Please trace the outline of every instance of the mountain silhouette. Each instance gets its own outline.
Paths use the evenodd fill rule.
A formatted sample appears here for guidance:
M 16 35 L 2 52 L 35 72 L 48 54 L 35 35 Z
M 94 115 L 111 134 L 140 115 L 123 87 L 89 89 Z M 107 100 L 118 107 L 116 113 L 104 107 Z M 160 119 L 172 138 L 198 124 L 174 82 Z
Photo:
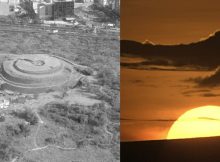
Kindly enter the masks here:
M 202 138 L 185 139 L 165 140 L 149 141 L 127 142 L 121 142 L 121 162 L 219 162 L 220 156 L 219 149 L 220 151 L 220 137 L 206 137 Z
M 132 65 L 161 65 L 184 66 L 195 66 L 204 67 L 210 69 L 217 68 L 220 64 L 220 30 L 206 39 L 198 42 L 188 44 L 168 45 L 154 45 L 149 43 L 145 44 L 134 41 L 128 40 L 121 40 L 121 56 L 130 57 L 140 57 L 146 59 L 146 61 L 139 63 L 132 63 Z M 122 65 L 126 65 L 128 63 L 122 63 Z

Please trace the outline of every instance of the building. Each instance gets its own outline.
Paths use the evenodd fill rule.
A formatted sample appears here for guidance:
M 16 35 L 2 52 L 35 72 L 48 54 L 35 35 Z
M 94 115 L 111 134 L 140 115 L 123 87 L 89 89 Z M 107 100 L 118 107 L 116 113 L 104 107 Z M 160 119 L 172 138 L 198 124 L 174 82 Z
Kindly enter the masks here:
M 94 4 L 96 4 L 98 6 L 106 7 L 106 6 L 110 7 L 110 8 L 118 13 L 120 12 L 120 0 L 94 0 Z
M 52 17 L 53 19 L 57 19 L 61 18 L 70 17 L 74 15 L 74 1 L 55 1 L 54 3 L 53 1 Z
M 10 14 L 10 8 L 8 3 L 6 2 L 0 2 L 0 15 L 2 16 L 6 16 Z
M 94 2 L 94 0 L 74 0 L 74 8 L 85 7 L 85 6 L 88 7 L 88 6 L 93 4 Z
M 84 3 L 93 3 L 95 1 L 93 0 L 84 0 Z
M 94 4 L 101 6 L 103 6 L 103 7 L 108 5 L 108 1 L 106 0 L 94 0 Z
M 75 3 L 84 3 L 85 0 L 74 0 Z
M 18 0 L 0 0 L 0 15 L 2 16 L 6 16 L 11 14 L 14 13 L 15 7 L 21 2 Z
M 37 11 L 35 11 L 38 15 L 40 19 L 44 20 L 48 20 L 61 19 L 66 17 L 70 17 L 74 15 L 74 1 L 70 0 L 72 1 L 67 0 L 65 1 L 51 1 L 53 0 L 46 2 L 42 2 L 34 4 L 34 9 Z
M 120 0 L 114 0 L 112 4 L 112 10 L 117 11 L 115 12 L 120 13 Z
M 37 11 L 38 9 L 37 14 L 39 15 L 39 19 L 48 20 L 54 18 L 52 17 L 53 13 L 53 4 L 49 3 L 42 3 L 38 5 L 37 8 L 38 8 Z
M 33 4 L 33 8 L 36 14 L 38 14 L 38 7 L 41 3 L 40 0 L 32 0 Z

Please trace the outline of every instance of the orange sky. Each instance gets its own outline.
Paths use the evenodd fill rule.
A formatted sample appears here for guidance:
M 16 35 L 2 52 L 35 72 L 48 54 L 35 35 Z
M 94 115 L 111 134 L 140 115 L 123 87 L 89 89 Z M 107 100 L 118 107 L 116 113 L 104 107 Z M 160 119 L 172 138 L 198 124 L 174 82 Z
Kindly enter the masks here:
M 197 107 L 209 105 L 215 105 L 220 106 L 220 102 L 219 98 L 220 92 L 219 87 L 212 88 L 197 88 L 195 84 L 184 81 L 190 78 L 192 78 L 209 76 L 212 72 L 202 71 L 160 71 L 138 70 L 121 68 L 121 141 L 152 140 L 165 139 L 168 132 L 171 126 L 175 120 L 187 111 Z M 213 94 L 213 96 L 209 96 L 208 94 Z
M 193 83 L 186 82 L 187 79 L 191 78 L 204 77 L 208 76 L 212 72 L 192 71 L 161 71 L 129 69 L 122 66 L 121 71 L 121 137 L 122 141 L 144 140 L 156 140 L 165 138 L 171 126 L 176 119 L 185 112 L 193 108 L 209 105 L 220 105 L 220 99 L 219 101 L 220 92 L 219 88 L 199 88 Z M 196 42 L 201 38 L 206 37 L 220 28 L 220 0 L 155 0 L 122 0 L 121 7 L 121 39 L 134 40 L 142 42 L 147 39 L 157 44 L 174 44 Z M 130 62 L 141 62 L 142 58 L 135 60 L 132 58 L 122 58 L 121 61 Z
M 169 44 L 183 43 L 187 43 L 196 41 L 202 37 L 205 37 L 216 30 L 220 28 L 220 0 L 189 0 L 191 1 L 183 0 L 122 0 L 121 7 L 121 39 L 137 40 L 141 42 L 148 39 L 156 43 Z

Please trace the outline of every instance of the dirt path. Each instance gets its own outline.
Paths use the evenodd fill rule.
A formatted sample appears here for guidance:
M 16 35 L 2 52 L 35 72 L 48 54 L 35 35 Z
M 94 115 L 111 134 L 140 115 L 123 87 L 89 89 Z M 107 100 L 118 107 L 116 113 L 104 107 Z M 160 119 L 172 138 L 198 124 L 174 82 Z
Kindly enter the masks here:
M 21 158 L 19 157 L 14 158 L 11 162 L 16 162 L 17 160 L 21 160 L 20 161 L 24 158 L 25 154 L 29 152 L 42 150 L 50 147 L 54 147 L 58 149 L 69 151 L 77 149 L 78 148 L 72 147 L 74 148 L 69 147 L 71 148 L 67 147 L 63 147 L 56 145 L 50 145 L 42 146 L 40 147 L 37 143 L 37 138 L 40 128 L 44 123 L 45 125 L 45 123 L 37 112 L 35 110 L 36 115 L 38 118 L 39 123 L 37 129 L 35 133 L 34 140 L 34 144 L 35 148 L 30 149 L 24 152 L 22 157 Z
M 14 158 L 11 162 L 17 162 L 17 160 L 21 160 L 20 161 L 24 158 L 26 153 L 34 151 L 38 151 L 46 149 L 50 147 L 52 147 L 63 150 L 69 151 L 77 149 L 78 148 L 72 147 L 62 147 L 57 145 L 53 145 L 39 146 L 37 143 L 37 139 L 40 129 L 40 127 L 44 125 L 45 123 L 40 116 L 36 110 L 34 111 L 38 119 L 38 124 L 37 129 L 33 138 L 34 142 L 34 145 L 35 147 L 24 152 L 22 157 L 18 157 Z M 110 132 L 107 127 L 110 123 L 110 121 L 108 121 L 105 126 L 104 129 L 107 135 L 108 134 L 110 136 L 110 140 L 108 145 L 109 145 L 113 144 L 111 143 L 113 139 L 114 134 Z M 106 93 L 103 91 L 103 87 L 101 85 L 100 89 L 101 93 Z

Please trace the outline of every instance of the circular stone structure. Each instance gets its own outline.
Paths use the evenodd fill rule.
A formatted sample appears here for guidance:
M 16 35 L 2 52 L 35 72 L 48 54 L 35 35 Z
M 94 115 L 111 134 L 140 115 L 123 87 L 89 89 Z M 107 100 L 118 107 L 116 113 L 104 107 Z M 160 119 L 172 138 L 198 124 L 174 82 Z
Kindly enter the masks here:
M 13 55 L 4 60 L 1 66 L 1 76 L 5 83 L 0 86 L 4 89 L 7 89 L 24 93 L 36 93 L 59 89 L 63 87 L 68 86 L 74 87 L 78 82 L 81 75 L 75 70 L 70 62 L 60 57 L 53 56 L 42 54 L 28 54 L 24 55 Z

